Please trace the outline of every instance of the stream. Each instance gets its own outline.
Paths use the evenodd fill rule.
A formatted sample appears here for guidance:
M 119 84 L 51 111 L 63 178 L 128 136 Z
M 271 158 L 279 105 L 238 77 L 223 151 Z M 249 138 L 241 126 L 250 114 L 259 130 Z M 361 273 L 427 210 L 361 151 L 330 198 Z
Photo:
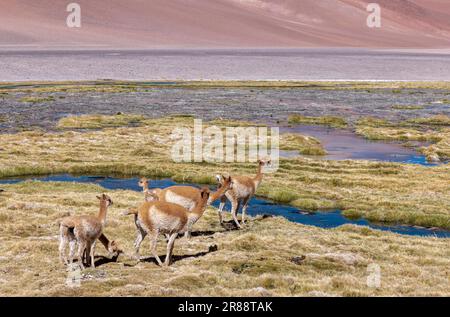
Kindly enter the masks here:
M 425 156 L 414 149 L 403 146 L 399 142 L 376 141 L 368 140 L 360 136 L 349 130 L 332 128 L 318 125 L 295 125 L 288 127 L 280 127 L 280 133 L 296 133 L 313 137 L 317 139 L 321 142 L 328 154 L 323 156 L 314 156 L 314 158 L 320 158 L 328 160 L 346 160 L 350 159 L 359 160 L 367 160 L 419 164 L 425 166 L 435 166 L 440 164 L 433 162 L 428 162 Z M 292 157 L 299 156 L 298 151 L 280 151 L 280 157 Z M 414 147 L 429 145 L 424 142 L 414 142 Z
M 432 236 L 440 238 L 450 238 L 450 231 L 439 229 L 434 229 L 416 226 L 375 224 L 363 219 L 359 219 L 355 220 L 344 217 L 340 210 L 309 212 L 303 211 L 292 206 L 275 203 L 268 200 L 257 197 L 253 197 L 250 202 L 246 213 L 252 216 L 261 215 L 266 215 L 281 216 L 293 222 L 324 228 L 334 228 L 346 224 L 351 224 L 369 227 L 375 229 L 393 232 L 406 235 L 419 236 Z M 98 176 L 74 176 L 66 174 L 56 175 L 36 177 L 13 178 L 0 180 L 0 184 L 13 184 L 29 180 L 34 180 L 46 182 L 65 182 L 94 183 L 111 190 L 127 190 L 142 191 L 138 184 L 138 178 L 122 178 Z M 187 185 L 198 186 L 194 184 L 183 184 L 177 183 L 170 179 L 152 179 L 150 182 L 150 188 L 163 188 L 175 185 Z M 230 205 L 227 201 L 225 208 L 226 212 L 230 210 Z M 216 201 L 213 205 L 217 208 L 220 202 Z

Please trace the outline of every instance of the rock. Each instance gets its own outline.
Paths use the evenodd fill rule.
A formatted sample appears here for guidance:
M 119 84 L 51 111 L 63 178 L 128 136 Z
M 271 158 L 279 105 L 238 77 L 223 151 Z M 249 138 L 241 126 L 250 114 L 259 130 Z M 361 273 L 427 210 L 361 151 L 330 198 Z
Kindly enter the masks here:
M 440 162 L 440 159 L 438 155 L 437 154 L 433 154 L 431 155 L 430 155 L 427 157 L 428 161 L 438 163 Z
M 249 293 L 253 295 L 265 297 L 271 297 L 272 295 L 272 293 L 265 288 L 263 287 L 257 287 L 249 290 Z
M 357 255 L 350 253 L 329 253 L 323 254 L 311 253 L 306 255 L 306 256 L 311 258 L 313 259 L 317 259 L 324 258 L 331 261 L 337 262 L 348 265 L 355 265 L 359 263 L 361 261 L 361 257 Z
M 127 284 L 123 287 L 129 291 L 141 292 L 145 290 L 145 286 L 138 284 Z
M 309 296 L 316 297 L 332 297 L 336 296 L 322 291 L 312 291 L 308 293 Z
M 218 246 L 215 244 L 211 245 L 210 245 L 208 249 L 208 252 L 214 252 L 218 250 Z
M 305 254 L 300 256 L 295 256 L 290 259 L 290 261 L 298 265 L 301 265 L 304 261 L 306 258 Z

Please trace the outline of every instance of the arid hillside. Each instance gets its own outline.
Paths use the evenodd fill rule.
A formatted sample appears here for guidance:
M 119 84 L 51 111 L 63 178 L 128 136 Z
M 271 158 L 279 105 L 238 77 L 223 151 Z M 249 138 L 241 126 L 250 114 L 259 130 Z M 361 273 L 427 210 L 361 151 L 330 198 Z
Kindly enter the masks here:
M 0 5 L 0 48 L 138 48 L 179 47 L 367 47 L 448 48 L 450 44 L 450 6 L 446 0 L 377 0 L 381 7 L 382 23 L 381 28 L 368 28 L 365 22 L 369 13 L 366 9 L 370 0 L 171 0 L 132 0 L 128 1 L 112 0 L 77 0 L 81 7 L 82 28 L 68 28 L 66 24 L 68 0 L 4 0 Z

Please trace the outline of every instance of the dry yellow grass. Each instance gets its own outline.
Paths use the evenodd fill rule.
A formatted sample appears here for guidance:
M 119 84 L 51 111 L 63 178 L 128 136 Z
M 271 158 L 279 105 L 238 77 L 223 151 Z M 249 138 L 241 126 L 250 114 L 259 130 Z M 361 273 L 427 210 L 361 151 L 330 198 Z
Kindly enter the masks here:
M 211 81 L 160 81 L 152 82 L 132 81 L 101 80 L 81 82 L 79 81 L 45 82 L 26 82 L 2 83 L 0 86 L 0 93 L 7 93 L 12 89 L 23 92 L 30 93 L 67 92 L 73 93 L 78 92 L 94 91 L 101 92 L 120 92 L 135 91 L 143 88 L 167 86 L 181 88 L 199 89 L 204 88 L 231 88 L 235 87 L 242 88 L 275 88 L 279 89 L 284 88 L 300 88 L 328 90 L 364 90 L 391 89 L 392 93 L 402 93 L 402 89 L 435 89 L 450 90 L 450 82 L 446 81 L 427 82 L 399 82 L 341 81 L 324 81 L 320 82 L 314 81 Z
M 81 287 L 68 287 L 66 283 L 67 273 L 58 258 L 57 225 L 58 219 L 69 214 L 94 214 L 98 210 L 96 195 L 105 190 L 95 185 L 85 184 L 27 182 L 3 187 L 7 190 L 0 195 L 0 295 L 7 296 L 202 296 L 315 296 L 319 295 L 344 296 L 450 296 L 450 258 L 449 239 L 409 237 L 348 225 L 336 229 L 328 230 L 291 223 L 281 218 L 253 218 L 244 230 L 225 231 L 219 224 L 215 210 L 210 208 L 195 226 L 192 240 L 181 238 L 176 241 L 174 250 L 175 262 L 170 268 L 161 268 L 155 264 L 150 256 L 148 239 L 143 243 L 141 254 L 149 257 L 140 263 L 130 258 L 135 232 L 132 217 L 120 215 L 123 210 L 142 201 L 142 193 L 120 190 L 108 191 L 114 202 L 108 213 L 107 236 L 118 241 L 125 252 L 115 261 L 109 261 L 105 249 L 98 245 L 97 268 L 82 272 Z M 379 265 L 381 272 L 381 284 L 379 288 L 366 285 L 372 264 Z M 158 249 L 160 255 L 165 253 L 165 245 L 161 238 Z
M 290 133 L 280 135 L 280 150 L 296 151 L 300 154 L 307 155 L 326 155 L 327 153 L 320 142 L 320 141 L 313 137 Z
M 421 166 L 404 164 L 361 161 L 328 161 L 296 158 L 281 160 L 279 169 L 276 173 L 267 175 L 258 191 L 259 195 L 292 204 L 305 209 L 317 209 L 340 208 L 375 221 L 396 222 L 434 227 L 450 228 L 450 192 L 449 184 L 450 166 L 444 165 L 430 168 Z M 213 176 L 218 173 L 243 174 L 255 174 L 255 164 L 247 163 L 174 163 L 170 157 L 172 141 L 170 134 L 174 126 L 192 127 L 192 118 L 178 116 L 158 119 L 146 119 L 142 127 L 123 127 L 84 132 L 69 131 L 57 133 L 47 133 L 36 131 L 0 135 L 2 150 L 0 154 L 0 177 L 53 173 L 143 175 L 154 177 L 171 177 L 177 181 L 205 183 L 213 182 Z
M 436 115 L 431 117 L 411 119 L 403 122 L 396 123 L 388 122 L 385 120 L 373 118 L 363 118 L 358 121 L 355 132 L 371 140 L 411 141 L 425 141 L 432 142 L 432 145 L 421 147 L 420 151 L 425 155 L 429 161 L 433 161 L 446 160 L 450 159 L 450 117 L 445 115 Z

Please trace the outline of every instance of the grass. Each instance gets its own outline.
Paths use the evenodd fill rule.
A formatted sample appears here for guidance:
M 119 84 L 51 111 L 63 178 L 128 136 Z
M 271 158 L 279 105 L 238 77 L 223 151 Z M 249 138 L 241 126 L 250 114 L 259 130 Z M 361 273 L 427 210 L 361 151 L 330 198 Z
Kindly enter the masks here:
M 450 117 L 445 115 L 436 115 L 423 118 L 416 118 L 396 123 L 381 119 L 366 117 L 359 120 L 356 125 L 356 133 L 361 135 L 368 139 L 375 140 L 379 140 L 402 141 L 406 142 L 413 141 L 426 141 L 434 143 L 419 149 L 425 155 L 429 161 L 437 161 L 450 159 Z
M 293 124 L 297 124 L 320 125 L 324 125 L 336 128 L 345 128 L 347 125 L 346 121 L 342 118 L 333 116 L 329 116 L 313 117 L 305 116 L 297 114 L 293 114 L 288 117 L 288 123 Z
M 43 97 L 30 96 L 26 97 L 22 97 L 20 100 L 21 102 L 30 103 L 39 103 L 50 102 L 55 100 L 53 96 Z
M 381 89 L 385 90 L 389 90 L 393 93 L 401 93 L 403 89 L 425 89 L 450 90 L 450 82 L 445 81 L 425 82 L 389 82 L 351 81 L 347 82 L 343 81 L 325 81 L 321 82 L 313 81 L 178 81 L 174 82 L 164 81 L 149 82 L 135 81 L 100 80 L 96 81 L 76 82 L 71 81 L 59 82 L 38 82 L 2 83 L 0 86 L 0 93 L 7 93 L 13 89 L 18 92 L 35 93 L 43 93 L 62 92 L 75 93 L 92 91 L 112 93 L 133 92 L 153 88 L 168 87 L 198 89 L 205 88 L 256 88 L 299 89 L 342 90 L 358 90 L 370 92 Z
M 445 115 L 434 115 L 436 116 L 432 116 L 424 118 L 420 118 L 410 119 L 406 121 L 410 123 L 422 125 L 432 125 L 445 126 L 450 127 L 450 117 Z
M 119 113 L 114 116 L 108 115 L 90 115 L 74 116 L 70 116 L 63 118 L 58 122 L 57 127 L 61 129 L 97 129 L 109 127 L 117 127 L 133 125 L 142 125 L 147 117 L 141 115 L 125 114 Z
M 393 104 L 392 109 L 397 110 L 419 110 L 424 109 L 424 106 L 418 105 L 394 105 Z
M 70 214 L 95 214 L 98 208 L 95 196 L 107 190 L 92 184 L 45 182 L 26 182 L 3 186 L 6 191 L 0 194 L 0 255 L 0 295 L 6 296 L 269 296 L 448 296 L 450 292 L 448 278 L 450 263 L 449 239 L 425 238 L 399 235 L 348 224 L 335 229 L 323 229 L 292 223 L 282 218 L 252 218 L 244 230 L 226 231 L 219 225 L 216 211 L 211 207 L 194 227 L 194 235 L 191 239 L 177 238 L 174 249 L 175 261 L 170 268 L 161 268 L 151 261 L 149 240 L 145 239 L 140 252 L 147 260 L 139 263 L 131 258 L 135 229 L 132 217 L 121 216 L 123 210 L 142 201 L 142 193 L 125 190 L 107 191 L 115 203 L 108 211 L 105 235 L 117 241 L 124 252 L 116 261 L 109 261 L 108 255 L 101 245 L 97 246 L 97 261 L 107 261 L 81 273 L 81 287 L 66 287 L 67 272 L 58 259 L 58 219 Z M 381 272 L 381 286 L 377 288 L 367 286 L 368 265 L 379 265 Z M 165 254 L 165 245 L 161 237 L 158 246 L 158 254 Z M 226 214 L 226 220 L 231 220 L 230 214 Z
M 317 210 L 337 208 L 357 210 L 361 216 L 383 222 L 398 222 L 406 224 L 450 228 L 450 191 L 448 191 L 448 177 L 450 168 L 447 164 L 431 168 L 406 164 L 360 161 L 330 161 L 299 158 L 282 159 L 278 171 L 273 174 L 267 174 L 258 191 L 258 195 L 298 206 L 305 209 Z M 40 174 L 63 173 L 99 175 L 141 175 L 151 177 L 171 177 L 178 181 L 184 181 L 210 184 L 214 181 L 212 176 L 221 173 L 254 175 L 256 169 L 253 163 L 174 163 L 170 157 L 171 147 L 175 140 L 171 139 L 170 134 L 174 126 L 192 128 L 192 117 L 180 117 L 146 119 L 144 126 L 106 128 L 98 130 L 49 132 L 34 131 L 0 135 L 2 150 L 0 154 L 0 177 Z M 441 144 L 439 148 L 448 149 L 448 146 Z
M 280 140 L 280 150 L 297 151 L 301 154 L 306 155 L 326 155 L 327 153 L 320 142 L 320 141 L 313 137 L 300 135 L 300 134 L 287 133 L 281 135 Z

